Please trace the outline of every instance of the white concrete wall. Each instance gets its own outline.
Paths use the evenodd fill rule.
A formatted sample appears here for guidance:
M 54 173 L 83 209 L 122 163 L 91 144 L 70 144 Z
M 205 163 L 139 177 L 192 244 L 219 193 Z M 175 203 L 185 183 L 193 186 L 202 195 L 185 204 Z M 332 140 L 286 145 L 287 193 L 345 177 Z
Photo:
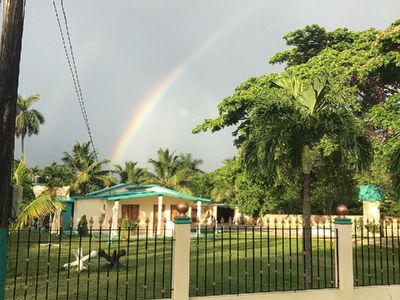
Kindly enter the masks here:
M 230 295 L 199 297 L 194 297 L 189 299 L 204 300 L 277 300 L 308 300 L 312 299 L 317 300 L 321 299 L 326 300 L 400 300 L 400 285 L 396 286 L 380 286 L 362 287 L 356 288 L 349 292 L 350 293 L 343 292 L 337 289 L 330 289 L 314 290 L 290 292 L 280 292 L 262 293 L 250 294 Z
M 74 222 L 73 227 L 76 228 L 79 222 L 83 215 L 86 215 L 88 221 L 92 217 L 94 222 L 93 225 L 93 229 L 99 229 L 99 220 L 102 215 L 104 211 L 103 209 L 103 205 L 107 205 L 106 201 L 102 199 L 81 199 L 74 202 Z M 106 215 L 106 221 L 107 219 L 107 213 Z M 104 223 L 103 226 L 104 228 Z

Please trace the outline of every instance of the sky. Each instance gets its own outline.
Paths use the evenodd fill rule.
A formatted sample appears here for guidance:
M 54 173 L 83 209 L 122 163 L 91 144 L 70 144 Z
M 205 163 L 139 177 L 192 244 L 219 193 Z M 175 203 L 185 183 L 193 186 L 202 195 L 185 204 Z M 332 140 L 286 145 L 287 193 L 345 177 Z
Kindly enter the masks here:
M 113 0 L 64 0 L 74 52 L 83 94 L 95 144 L 99 151 L 99 157 L 111 160 L 111 164 L 137 161 L 141 167 L 148 167 L 147 159 L 156 157 L 157 148 L 168 148 L 177 152 L 192 153 L 194 157 L 203 159 L 202 170 L 211 171 L 221 166 L 223 160 L 235 156 L 231 127 L 213 134 L 209 133 L 192 134 L 192 129 L 206 118 L 217 117 L 217 104 L 234 92 L 234 88 L 251 77 L 282 70 L 283 66 L 268 64 L 268 59 L 277 52 L 287 49 L 282 37 L 287 33 L 310 24 L 318 24 L 330 30 L 340 27 L 346 27 L 352 30 L 364 30 L 370 28 L 384 29 L 399 17 L 400 0 L 327 0 L 323 1 L 313 0 L 212 0 Z M 73 143 L 89 140 L 69 70 L 51 0 L 27 0 L 19 85 L 19 94 L 25 97 L 36 93 L 41 95 L 41 100 L 33 107 L 43 113 L 47 122 L 41 127 L 39 135 L 25 138 L 25 154 L 28 165 L 43 167 L 55 161 L 60 162 L 63 151 L 71 151 Z M 20 141 L 16 140 L 15 156 L 20 157 Z M 60 12 L 60 0 L 55 0 Z

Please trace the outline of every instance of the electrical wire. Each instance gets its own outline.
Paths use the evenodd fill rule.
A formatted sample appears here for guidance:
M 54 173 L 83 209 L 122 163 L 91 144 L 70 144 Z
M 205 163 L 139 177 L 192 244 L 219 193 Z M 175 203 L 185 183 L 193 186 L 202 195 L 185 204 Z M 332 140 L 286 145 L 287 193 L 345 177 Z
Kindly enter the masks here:
M 74 86 L 78 101 L 84 121 L 86 129 L 88 133 L 90 142 L 95 153 L 96 162 L 98 159 L 94 143 L 88 116 L 79 78 L 73 49 L 65 10 L 63 0 L 61 0 L 61 8 L 63 16 L 65 26 L 65 30 L 68 42 L 69 48 L 69 53 L 68 50 L 67 45 L 59 15 L 57 7 L 55 1 L 53 0 L 53 5 L 61 37 L 64 50 L 69 68 L 72 78 Z

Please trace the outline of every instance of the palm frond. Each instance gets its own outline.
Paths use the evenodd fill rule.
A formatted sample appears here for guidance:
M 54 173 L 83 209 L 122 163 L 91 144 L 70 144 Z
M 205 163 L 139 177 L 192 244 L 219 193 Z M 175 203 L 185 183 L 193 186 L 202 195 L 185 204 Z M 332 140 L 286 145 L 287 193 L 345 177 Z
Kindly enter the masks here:
M 33 219 L 45 217 L 47 215 L 62 211 L 64 207 L 64 204 L 60 196 L 53 196 L 49 193 L 44 193 L 34 200 L 24 208 L 18 217 L 15 223 L 15 227 L 22 227 L 27 223 L 29 219 Z

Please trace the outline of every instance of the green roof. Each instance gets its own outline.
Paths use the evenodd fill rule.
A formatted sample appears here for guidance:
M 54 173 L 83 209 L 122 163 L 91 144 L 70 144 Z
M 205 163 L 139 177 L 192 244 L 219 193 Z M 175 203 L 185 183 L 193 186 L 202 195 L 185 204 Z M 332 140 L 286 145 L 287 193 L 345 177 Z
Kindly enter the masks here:
M 194 196 L 179 192 L 156 184 L 140 185 L 133 183 L 124 183 L 108 188 L 89 193 L 82 196 L 71 196 L 68 201 L 75 201 L 81 199 L 102 199 L 112 201 L 124 199 L 144 197 L 149 197 L 163 195 L 172 197 L 188 199 L 189 200 L 207 202 L 212 202 L 208 199 Z

